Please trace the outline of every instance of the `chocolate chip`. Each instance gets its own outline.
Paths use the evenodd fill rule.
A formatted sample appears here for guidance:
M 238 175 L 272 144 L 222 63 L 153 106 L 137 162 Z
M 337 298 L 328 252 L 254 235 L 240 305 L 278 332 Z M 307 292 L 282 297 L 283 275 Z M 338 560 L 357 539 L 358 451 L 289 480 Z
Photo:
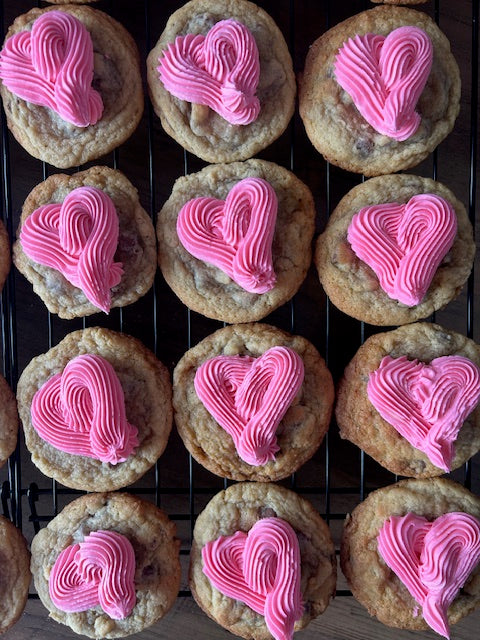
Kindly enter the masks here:
M 373 150 L 374 145 L 373 144 L 373 140 L 369 139 L 362 138 L 356 141 L 355 147 L 358 152 L 360 156 L 365 157 L 369 156 Z
M 258 510 L 258 514 L 260 519 L 264 518 L 268 518 L 275 517 L 277 516 L 276 512 L 271 508 L 267 507 L 259 507 Z
M 144 578 L 148 578 L 153 576 L 156 572 L 155 573 L 155 569 L 152 565 L 148 565 L 142 569 L 142 575 Z

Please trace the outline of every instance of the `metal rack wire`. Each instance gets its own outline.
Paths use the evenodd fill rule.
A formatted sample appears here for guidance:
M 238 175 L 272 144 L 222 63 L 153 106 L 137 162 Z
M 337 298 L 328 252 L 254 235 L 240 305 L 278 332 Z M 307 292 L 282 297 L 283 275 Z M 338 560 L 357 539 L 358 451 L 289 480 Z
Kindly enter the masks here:
M 19 374 L 30 358 L 55 344 L 70 331 L 96 323 L 136 335 L 171 368 L 183 352 L 220 325 L 202 318 L 181 305 L 158 274 L 153 291 L 131 308 L 113 311 L 109 318 L 97 316 L 77 322 L 62 321 L 50 315 L 13 268 L 1 296 L 1 334 L 3 371 L 8 382 L 15 390 Z M 371 488 L 395 481 L 393 477 L 348 443 L 341 443 L 333 428 L 315 458 L 289 480 L 289 486 L 309 497 L 332 526 L 341 522 L 350 508 L 360 501 Z M 163 133 L 147 98 L 145 114 L 134 143 L 128 143 L 102 162 L 123 170 L 139 189 L 143 205 L 155 219 L 158 208 L 168 195 L 173 180 L 178 174 L 196 171 L 204 164 L 183 151 Z M 188 555 L 195 518 L 202 504 L 227 484 L 225 480 L 214 478 L 193 461 L 173 436 L 166 452 L 144 480 L 128 490 L 146 497 L 164 508 L 179 527 L 183 554 Z M 284 329 L 304 334 L 319 348 L 337 379 L 350 357 L 373 328 L 345 317 L 331 306 L 314 275 L 310 273 L 304 286 L 294 300 L 265 320 Z M 64 488 L 42 476 L 33 468 L 21 440 L 17 449 L 0 475 L 2 512 L 30 536 L 80 492 Z M 261 156 L 290 168 L 313 189 L 319 213 L 318 226 L 322 228 L 335 203 L 361 177 L 348 175 L 328 164 L 311 148 L 297 115 L 282 139 Z M 302 69 L 307 44 L 327 28 L 347 16 L 370 7 L 370 3 L 363 1 L 343 3 L 285 0 L 274 1 L 258 1 L 274 18 L 287 38 L 298 73 Z M 2 111 L 1 120 L 1 198 L 4 222 L 13 243 L 22 198 L 34 185 L 56 170 L 26 156 L 11 138 Z M 183 2 L 143 0 L 132 18 L 130 2 L 101 0 L 97 6 L 125 24 L 135 34 L 143 59 L 156 41 L 167 18 Z M 477 180 L 478 104 L 478 0 L 471 0 L 469 64 L 468 68 L 471 91 L 468 119 L 468 152 L 464 167 L 467 179 L 469 219 L 475 224 Z M 467 335 L 474 338 L 474 279 L 471 275 L 462 309 Z M 33 3 L 2 0 L 0 20 L 6 28 L 12 17 L 29 9 Z M 440 152 L 419 168 L 427 175 L 442 178 Z M 440 0 L 426 9 L 442 24 Z M 467 465 L 459 479 L 469 486 L 472 482 L 471 465 Z M 343 332 L 349 337 L 344 341 L 337 339 Z M 342 467 L 346 459 L 353 471 Z M 338 596 L 350 593 L 339 589 Z M 185 587 L 180 595 L 190 595 Z

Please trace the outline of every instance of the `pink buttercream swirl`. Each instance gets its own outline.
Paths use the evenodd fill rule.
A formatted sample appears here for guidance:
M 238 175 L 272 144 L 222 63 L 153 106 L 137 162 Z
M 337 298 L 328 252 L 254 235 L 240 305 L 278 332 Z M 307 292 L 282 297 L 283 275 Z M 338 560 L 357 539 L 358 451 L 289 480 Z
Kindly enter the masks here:
M 374 129 L 380 133 L 400 141 L 406 140 L 416 132 L 421 122 L 421 117 L 415 110 L 419 98 L 429 76 L 433 58 L 433 47 L 429 36 L 422 30 L 416 27 L 405 26 L 394 30 L 386 37 L 370 33 L 358 35 L 344 43 L 336 58 L 335 65 L 335 75 L 339 84 L 350 96 L 361 115 Z
M 96 355 L 87 354 L 76 357 L 68 363 L 62 374 L 54 375 L 37 391 L 32 400 L 31 413 L 32 423 L 39 436 L 56 448 L 71 454 L 91 457 L 114 465 L 126 460 L 138 445 L 137 428 L 127 422 L 123 389 L 112 365 L 105 359 Z
M 160 79 L 167 90 L 179 99 L 208 106 L 230 123 L 236 125 L 248 125 L 257 118 L 260 110 L 260 103 L 255 94 L 259 82 L 260 68 L 258 49 L 254 37 L 244 25 L 232 19 L 217 22 L 205 36 L 190 34 L 179 36 L 163 52 L 158 69 Z
M 423 618 L 433 630 L 449 639 L 448 608 L 466 582 L 472 571 L 480 560 L 480 521 L 469 514 L 460 512 L 445 513 L 432 522 L 423 517 L 410 513 L 404 516 L 391 516 L 383 525 L 378 535 L 378 549 L 381 556 L 390 569 L 396 574 L 422 609 Z
M 46 204 L 37 209 L 25 220 L 20 233 L 20 241 L 25 254 L 36 262 L 56 269 L 72 284 L 82 290 L 88 300 L 108 314 L 111 304 L 111 288 L 119 284 L 123 273 L 122 263 L 113 262 L 117 247 L 119 231 L 119 221 L 114 203 L 106 193 L 94 187 L 80 187 L 69 193 L 62 204 Z
M 265 293 L 274 287 L 276 278 L 273 266 L 272 249 L 277 213 L 278 203 L 275 191 L 269 183 L 259 178 L 247 178 L 239 182 L 230 190 L 225 201 L 207 197 L 196 198 L 189 201 L 180 210 L 177 220 L 177 234 L 183 246 L 195 257 L 219 268 L 246 291 L 259 294 Z
M 238 531 L 230 537 L 222 536 L 215 540 L 207 543 L 202 549 L 203 571 L 217 589 L 226 596 L 239 600 L 264 617 L 268 629 L 276 640 L 292 640 L 295 621 L 302 617 L 303 611 L 300 587 L 301 569 L 300 551 L 297 537 L 290 524 L 279 518 L 264 518 L 255 523 L 248 533 Z
M 47 107 L 58 113 L 62 119 L 79 127 L 86 127 L 97 122 L 101 118 L 103 111 L 103 104 L 100 94 L 91 87 L 94 71 L 94 55 L 91 37 L 84 25 L 71 14 L 61 11 L 49 11 L 37 18 L 33 24 L 31 31 L 22 31 L 8 38 L 0 55 L 0 77 L 7 88 L 20 98 L 34 104 Z
M 432 281 L 437 269 L 452 246 L 457 232 L 457 219 L 452 205 L 441 197 L 431 194 L 421 194 L 412 197 L 406 204 L 388 203 L 363 207 L 353 218 L 348 229 L 348 240 L 357 257 L 371 267 L 377 276 L 381 287 L 389 297 L 409 306 L 418 305 L 423 299 Z
M 112 619 L 123 619 L 129 616 L 135 606 L 136 598 L 134 581 L 135 571 L 135 554 L 131 543 L 126 537 L 114 531 L 99 530 L 91 533 L 82 542 L 69 546 L 58 555 L 49 577 L 49 594 L 54 605 L 64 612 L 79 612 L 88 610 L 100 605 L 104 612 Z
M 301 387 L 304 379 L 304 366 L 301 357 L 292 349 L 285 347 L 273 347 L 258 358 L 247 356 L 218 356 L 204 362 L 197 370 L 194 381 L 196 393 L 206 408 L 222 428 L 232 437 L 239 456 L 250 465 L 259 466 L 275 459 L 275 455 L 279 450 L 276 435 L 277 428 Z
M 424 452 L 433 464 L 447 472 L 451 469 L 452 460 L 454 456 L 454 443 L 465 420 L 477 405 L 480 398 L 480 368 L 467 358 L 460 356 L 443 356 L 435 359 L 428 365 L 416 360 L 410 361 L 404 356 L 394 359 L 387 355 L 382 360 L 378 369 L 371 373 L 367 386 L 367 393 L 370 401 L 385 420 L 391 425 L 416 448 Z

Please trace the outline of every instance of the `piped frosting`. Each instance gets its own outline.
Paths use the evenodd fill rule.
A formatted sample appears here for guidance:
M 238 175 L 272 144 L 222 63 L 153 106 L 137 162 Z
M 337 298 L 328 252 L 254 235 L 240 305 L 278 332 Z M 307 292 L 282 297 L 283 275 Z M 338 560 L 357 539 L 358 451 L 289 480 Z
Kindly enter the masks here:
M 378 533 L 378 550 L 384 561 L 403 583 L 417 603 L 422 607 L 422 615 L 429 626 L 444 637 L 449 638 L 448 608 L 456 597 L 480 559 L 480 521 L 469 514 L 460 512 L 445 513 L 432 522 L 423 517 L 410 513 L 404 516 L 391 516 L 384 524 Z
M 411 307 L 421 303 L 427 292 L 438 268 L 453 244 L 457 230 L 457 221 L 454 209 L 448 201 L 433 194 L 419 194 L 411 198 L 406 204 L 388 203 L 364 207 L 353 216 L 347 232 L 348 240 L 355 254 L 373 270 L 377 276 L 381 287 L 389 297 Z
M 49 593 L 54 605 L 61 610 L 67 612 L 79 612 L 91 609 L 99 605 L 110 618 L 119 620 L 130 616 L 136 602 L 136 597 L 134 580 L 135 574 L 135 554 L 131 543 L 128 538 L 114 531 L 99 530 L 91 533 L 82 542 L 69 546 L 60 553 L 51 571 L 49 578 Z
M 81 21 L 66 11 L 48 11 L 36 19 L 30 31 L 21 31 L 7 39 L 0 54 L 0 77 L 4 85 L 15 95 L 28 102 L 50 108 L 64 120 L 78 127 L 83 128 L 96 123 L 101 118 L 103 111 L 103 104 L 101 96 L 92 86 L 94 74 L 94 59 L 93 44 L 89 33 Z
M 464 422 L 477 405 L 480 398 L 480 368 L 473 362 L 465 357 L 452 355 L 436 358 L 429 365 L 415 360 L 408 360 L 406 356 L 396 358 L 384 357 L 376 370 L 371 373 L 367 386 L 368 398 L 380 415 L 416 448 L 424 452 L 433 464 L 447 472 L 451 469 L 455 441 Z
M 411 137 L 417 130 L 421 121 L 421 116 L 416 110 L 417 103 L 429 76 L 433 58 L 433 46 L 428 34 L 418 27 L 404 26 L 394 30 L 386 37 L 371 33 L 356 36 L 345 42 L 338 52 L 335 62 L 335 76 L 339 84 L 350 96 L 361 115 L 377 132 L 399 141 L 403 141 Z
M 203 571 L 215 587 L 226 596 L 242 602 L 264 617 L 268 630 L 276 640 L 292 640 L 295 622 L 303 615 L 303 608 L 300 589 L 301 565 L 300 551 L 297 536 L 289 523 L 279 518 L 265 518 L 256 522 L 248 532 L 238 531 L 230 537 L 222 536 L 206 544 L 202 549 Z
M 260 73 L 259 53 L 255 40 L 248 28 L 233 19 L 217 22 L 206 35 L 192 34 L 177 37 L 174 42 L 168 45 L 159 61 L 158 71 L 161 82 L 170 93 L 179 99 L 208 106 L 233 125 L 246 125 L 257 119 L 260 109 L 260 104 L 256 94 Z
M 112 365 L 105 359 L 98 355 L 86 354 L 73 359 L 67 365 L 62 373 L 53 376 L 37 391 L 32 400 L 31 417 L 33 426 L 41 438 L 59 450 L 75 455 L 91 457 L 106 463 L 117 464 L 126 460 L 138 445 L 137 429 L 127 422 L 123 389 Z
M 105 312 L 109 312 L 111 304 L 111 289 L 119 284 L 123 273 L 122 264 L 113 260 L 117 248 L 119 232 L 119 223 L 117 211 L 111 198 L 103 191 L 94 187 L 79 187 L 68 194 L 62 203 L 47 204 L 40 207 L 27 217 L 21 228 L 20 235 L 20 242 L 25 253 L 32 261 L 57 269 L 74 286 L 80 288 L 91 303 Z
M 273 187 L 266 181 L 260 178 L 247 178 L 239 182 L 230 190 L 225 201 L 213 198 L 201 197 L 190 200 L 180 210 L 177 221 L 177 232 L 182 245 L 195 257 L 221 269 L 233 280 L 246 291 L 259 294 L 265 293 L 274 287 L 276 278 L 273 266 L 272 247 L 277 215 L 278 201 Z
M 301 357 L 292 349 L 285 347 L 273 347 L 257 358 L 246 356 L 218 356 L 204 362 L 197 370 L 194 381 L 196 393 L 206 408 L 219 424 L 232 438 L 239 456 L 247 463 L 254 466 L 264 465 L 275 459 L 275 455 L 279 450 L 276 435 L 277 428 L 301 387 L 304 379 L 304 366 Z

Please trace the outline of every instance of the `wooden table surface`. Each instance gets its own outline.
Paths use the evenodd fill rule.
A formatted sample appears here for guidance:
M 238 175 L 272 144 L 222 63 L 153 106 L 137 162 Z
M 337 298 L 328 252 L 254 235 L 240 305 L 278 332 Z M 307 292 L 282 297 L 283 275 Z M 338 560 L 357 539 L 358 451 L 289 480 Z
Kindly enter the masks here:
M 84 320 L 65 321 L 50 317 L 23 277 L 14 270 L 2 297 L 3 362 L 7 378 L 14 387 L 18 376 L 30 359 L 60 341 L 69 332 L 85 326 L 107 326 L 139 337 L 171 370 L 187 348 L 222 325 L 187 311 L 158 275 L 154 289 L 134 305 L 106 316 L 99 314 Z M 472 10 L 478 0 L 433 0 L 416 8 L 436 17 L 449 38 L 462 73 L 462 109 L 454 130 L 433 155 L 411 172 L 441 180 L 466 204 L 475 202 L 470 163 L 472 117 L 478 119 L 478 105 L 471 105 L 472 67 Z M 395 478 L 349 443 L 340 441 L 333 423 L 327 441 L 316 455 L 286 484 L 307 495 L 330 523 L 333 536 L 338 543 L 344 515 L 356 505 L 367 490 L 392 483 Z M 117 152 L 96 162 L 120 168 L 138 189 L 143 206 L 154 216 L 168 196 L 174 180 L 185 172 L 194 172 L 206 164 L 185 152 L 164 133 L 146 98 L 146 113 L 137 131 Z M 176 522 L 182 543 L 183 591 L 188 589 L 186 574 L 192 522 L 204 505 L 225 483 L 192 463 L 177 435 L 173 432 L 168 446 L 157 467 L 129 490 L 142 492 L 146 498 L 157 501 Z M 326 358 L 336 381 L 363 339 L 375 330 L 349 318 L 329 305 L 312 268 L 293 304 L 289 304 L 269 316 L 265 321 L 306 336 Z M 323 230 L 330 210 L 361 177 L 327 165 L 309 142 L 297 113 L 286 133 L 260 156 L 293 170 L 312 190 L 318 210 L 317 231 Z M 339 2 L 323 0 L 267 0 L 257 3 L 266 9 L 280 26 L 292 53 L 296 73 L 301 73 L 309 45 L 329 26 L 374 5 L 365 0 Z M 22 494 L 17 517 L 29 542 L 36 529 L 74 498 L 74 493 L 54 484 L 33 467 L 22 441 L 16 456 L 0 473 L 0 484 L 10 480 L 15 495 Z M 306 640 L 320 637 L 327 639 L 394 638 L 438 638 L 433 632 L 416 633 L 389 629 L 372 618 L 351 596 L 339 595 L 322 615 L 297 636 Z M 22 203 L 29 191 L 55 169 L 30 158 L 11 136 L 6 136 L 3 122 L 2 197 L 3 217 L 14 234 Z M 142 61 L 159 36 L 169 15 L 183 3 L 170 0 L 101 0 L 94 5 L 122 22 L 137 40 Z M 136 637 L 168 639 L 202 637 L 217 639 L 233 637 L 202 613 L 189 595 L 182 595 L 166 618 Z M 42 604 L 34 598 L 34 586 L 23 617 L 4 637 L 8 639 L 46 639 L 79 637 L 65 627 L 49 620 Z M 438 323 L 466 334 L 468 326 L 473 337 L 479 341 L 478 315 L 480 298 L 477 294 L 471 307 L 465 293 L 434 317 Z M 2 4 L 4 31 L 17 15 L 38 4 L 32 0 L 4 0 Z M 479 611 L 452 628 L 452 639 L 461 640 L 478 636 L 480 617 Z M 479 456 L 471 465 L 472 488 L 480 494 Z M 29 496 L 33 497 L 38 523 L 33 522 Z M 453 475 L 463 483 L 466 477 L 463 469 Z M 348 589 L 339 570 L 339 590 Z

